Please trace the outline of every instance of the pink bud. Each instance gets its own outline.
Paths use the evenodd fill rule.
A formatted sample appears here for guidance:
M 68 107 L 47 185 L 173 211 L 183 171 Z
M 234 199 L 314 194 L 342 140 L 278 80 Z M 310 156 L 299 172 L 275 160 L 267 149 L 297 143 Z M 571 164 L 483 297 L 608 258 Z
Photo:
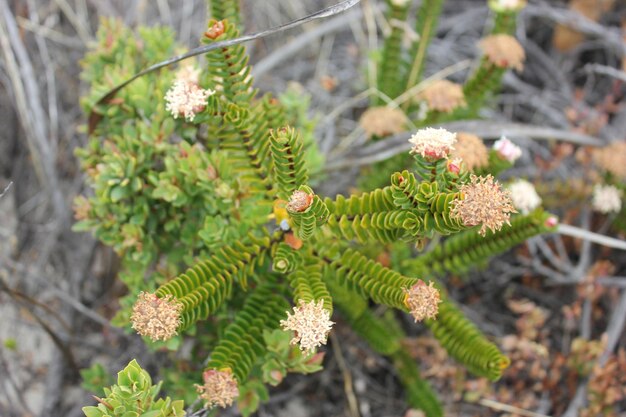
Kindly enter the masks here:
M 558 223 L 558 218 L 554 216 L 548 217 L 545 221 L 544 225 L 547 227 L 551 228 L 555 227 Z

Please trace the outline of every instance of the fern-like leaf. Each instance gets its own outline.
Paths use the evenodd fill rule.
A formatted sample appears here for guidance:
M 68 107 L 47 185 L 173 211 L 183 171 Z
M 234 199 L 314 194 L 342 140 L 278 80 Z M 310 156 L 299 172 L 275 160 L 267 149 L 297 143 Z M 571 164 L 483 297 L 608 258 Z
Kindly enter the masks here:
M 247 280 L 254 272 L 255 267 L 264 260 L 271 243 L 269 236 L 259 239 L 249 236 L 247 243 L 236 242 L 231 246 L 226 246 L 220 249 L 207 259 L 198 263 L 184 273 L 163 285 L 156 292 L 157 297 L 163 297 L 169 294 L 173 296 L 184 306 L 181 316 L 181 324 L 179 331 L 185 330 L 198 320 L 203 320 L 216 311 L 223 302 L 231 294 L 233 281 L 237 281 L 243 286 L 247 286 Z
M 279 198 L 287 200 L 299 185 L 308 183 L 308 174 L 305 165 L 303 147 L 302 142 L 296 130 L 290 127 L 285 127 L 271 131 L 269 138 L 270 144 L 270 152 L 273 163 L 273 178 L 277 186 Z
M 551 214 L 539 209 L 527 215 L 518 215 L 511 218 L 510 225 L 505 224 L 500 231 L 483 237 L 474 229 L 465 231 L 447 238 L 443 243 L 436 246 L 433 250 L 405 263 L 407 270 L 419 276 L 426 275 L 452 273 L 459 274 L 467 271 L 494 256 L 504 252 L 533 236 L 551 231 L 547 221 Z
M 450 300 L 444 299 L 440 305 L 437 320 L 427 320 L 426 323 L 436 338 L 451 356 L 464 365 L 469 371 L 478 376 L 483 376 L 493 381 L 498 380 L 510 363 L 509 358 L 502 354 L 494 344 L 488 341 L 475 325 L 470 322 L 458 308 L 454 306 Z
M 324 248 L 319 248 L 319 253 L 335 272 L 338 282 L 361 295 L 369 297 L 377 303 L 394 307 L 408 312 L 405 302 L 405 289 L 411 288 L 419 279 L 406 277 L 378 263 L 351 249 L 345 249 L 341 255 L 336 255 L 334 249 Z
M 207 365 L 207 369 L 217 369 L 230 368 L 240 384 L 244 383 L 258 358 L 265 354 L 266 348 L 263 342 L 263 330 L 273 330 L 279 327 L 280 320 L 285 318 L 286 312 L 290 307 L 285 298 L 280 295 L 281 288 L 270 282 L 258 287 L 248 296 L 241 310 L 237 313 L 233 322 L 228 325 L 223 336 L 211 354 L 211 358 Z

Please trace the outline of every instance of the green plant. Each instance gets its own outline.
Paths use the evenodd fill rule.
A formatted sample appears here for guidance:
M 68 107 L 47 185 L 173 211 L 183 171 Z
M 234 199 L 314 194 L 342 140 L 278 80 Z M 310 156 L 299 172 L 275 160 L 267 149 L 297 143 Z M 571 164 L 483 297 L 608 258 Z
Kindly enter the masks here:
M 162 384 L 153 385 L 150 375 L 140 367 L 136 361 L 132 360 L 123 370 L 118 373 L 117 384 L 104 389 L 105 397 L 101 398 L 95 397 L 99 404 L 95 406 L 83 407 L 83 411 L 87 417 L 181 417 L 185 415 L 183 401 L 172 401 L 169 397 L 156 399 Z
M 210 355 L 208 361 L 195 355 L 199 394 L 208 406 L 229 406 L 237 397 L 240 409 L 247 416 L 268 396 L 264 384 L 279 384 L 287 372 L 309 373 L 320 369 L 322 356 L 314 352 L 325 342 L 332 325 L 333 305 L 337 305 L 358 333 L 397 366 L 399 378 L 406 387 L 410 404 L 432 416 L 443 415 L 441 406 L 400 341 L 405 336 L 391 314 L 381 319 L 369 310 L 369 300 L 412 314 L 416 321 L 424 321 L 448 352 L 475 374 L 498 380 L 509 361 L 453 304 L 433 276 L 450 269 L 462 271 L 538 233 L 549 231 L 553 226 L 541 210 L 529 215 L 516 215 L 509 196 L 490 174 L 512 164 L 506 155 L 494 150 L 480 177 L 450 157 L 456 135 L 442 129 L 422 129 L 411 138 L 413 168 L 391 173 L 388 185 L 346 197 L 320 198 L 311 187 L 320 163 L 311 133 L 311 122 L 304 119 L 302 106 L 292 99 L 275 100 L 269 94 L 258 98 L 243 45 L 216 48 L 207 54 L 203 72 L 194 63 L 142 77 L 102 104 L 95 104 L 105 92 L 149 64 L 164 59 L 180 49 L 167 29 L 141 29 L 137 39 L 117 21 L 103 21 L 97 47 L 85 59 L 83 76 L 92 86 L 83 108 L 99 115 L 87 148 L 77 151 L 95 195 L 76 200 L 77 230 L 93 230 L 98 238 L 115 248 L 124 261 L 122 279 L 130 290 L 116 319 L 155 342 L 175 348 L 186 332 Z M 429 238 L 451 236 L 440 249 L 421 256 L 407 266 L 408 276 L 379 264 L 366 255 L 373 244 L 412 243 L 420 246 Z M 211 20 L 202 41 L 207 44 L 239 36 L 237 1 L 212 2 L 212 11 L 220 20 Z M 431 36 L 437 10 L 420 11 L 425 41 Z M 139 387 L 155 398 L 149 379 L 133 365 L 131 375 L 142 380 Z M 424 59 L 415 54 L 410 73 L 421 75 Z M 96 408 L 108 413 L 105 402 Z

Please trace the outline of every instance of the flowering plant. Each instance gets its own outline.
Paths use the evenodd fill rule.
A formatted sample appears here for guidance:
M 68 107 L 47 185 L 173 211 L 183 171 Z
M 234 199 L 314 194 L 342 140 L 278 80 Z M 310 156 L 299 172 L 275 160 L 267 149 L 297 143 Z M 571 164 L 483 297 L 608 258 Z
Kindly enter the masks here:
M 411 138 L 412 169 L 391 172 L 387 185 L 350 196 L 320 197 L 311 187 L 315 146 L 304 133 L 311 124 L 289 105 L 268 94 L 260 98 L 254 86 L 244 46 L 236 45 L 210 50 L 204 71 L 194 64 L 140 79 L 103 104 L 96 104 L 101 93 L 151 61 L 171 55 L 177 48 L 166 29 L 144 29 L 137 40 L 117 22 L 106 21 L 99 34 L 100 46 L 86 58 L 84 76 L 93 90 L 85 100 L 85 108 L 99 115 L 89 146 L 79 152 L 95 196 L 76 200 L 77 230 L 93 230 L 102 241 L 113 246 L 124 260 L 123 279 L 130 291 L 115 322 L 132 328 L 148 339 L 176 350 L 179 340 L 188 336 L 199 345 L 210 333 L 209 358 L 195 358 L 191 366 L 196 373 L 196 391 L 207 407 L 227 407 L 237 400 L 242 411 L 249 415 L 267 395 L 262 384 L 278 384 L 288 371 L 308 373 L 319 369 L 322 357 L 318 351 L 332 330 L 334 306 L 373 349 L 399 363 L 398 376 L 406 387 L 411 407 L 423 409 L 428 416 L 442 416 L 441 406 L 401 342 L 404 335 L 392 317 L 381 319 L 370 310 L 369 301 L 412 314 L 415 321 L 425 323 L 450 354 L 475 374 L 498 380 L 509 361 L 456 307 L 437 278 L 452 268 L 464 270 L 538 233 L 551 230 L 550 216 L 539 208 L 518 216 L 509 194 L 490 174 L 515 161 L 484 149 L 470 160 L 471 146 L 457 146 L 456 134 L 443 129 L 421 128 Z M 399 271 L 385 266 L 358 250 L 368 244 L 413 243 L 419 247 L 435 236 L 451 236 L 435 250 L 421 255 Z M 238 37 L 238 9 L 235 2 L 213 2 L 213 13 L 219 20 L 211 20 L 202 41 L 208 44 Z M 482 70 L 496 72 L 519 64 L 486 52 Z M 455 102 L 463 108 L 487 90 L 474 86 Z M 433 108 L 431 115 L 454 114 L 454 108 Z M 409 2 L 393 1 L 393 7 L 406 7 Z M 133 60 L 115 60 L 116 56 L 133 56 Z M 506 165 L 492 163 L 496 157 Z

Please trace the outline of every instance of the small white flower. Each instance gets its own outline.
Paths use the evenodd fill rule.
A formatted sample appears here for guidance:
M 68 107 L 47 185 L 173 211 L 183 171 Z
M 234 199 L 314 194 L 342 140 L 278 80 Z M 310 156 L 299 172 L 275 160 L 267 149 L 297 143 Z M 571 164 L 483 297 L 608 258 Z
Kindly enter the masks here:
M 404 7 L 409 1 L 410 0 L 391 0 L 391 3 L 395 6 L 400 7 Z
M 170 112 L 176 118 L 183 115 L 187 121 L 193 121 L 196 114 L 204 109 L 207 103 L 207 99 L 216 92 L 213 90 L 200 88 L 195 84 L 181 80 L 176 80 L 173 85 L 168 91 L 165 96 L 166 104 L 166 110 Z
M 526 6 L 526 0 L 490 0 L 489 5 L 493 8 L 499 11 L 516 11 L 521 9 Z
M 607 214 L 613 212 L 620 212 L 622 205 L 621 199 L 622 195 L 622 191 L 611 185 L 595 185 L 593 192 L 592 205 L 593 209 L 599 212 Z
M 503 135 L 501 138 L 494 143 L 493 148 L 501 157 L 511 163 L 514 163 L 522 154 L 521 148 L 516 145 Z
M 523 179 L 519 179 L 507 186 L 510 193 L 514 207 L 523 214 L 527 214 L 541 205 L 542 200 L 531 183 Z
M 409 140 L 409 141 L 413 146 L 411 153 L 418 153 L 427 160 L 437 160 L 447 157 L 451 150 L 453 150 L 456 142 L 456 134 L 448 131 L 442 128 L 437 129 L 433 128 L 425 128 L 417 131 Z

